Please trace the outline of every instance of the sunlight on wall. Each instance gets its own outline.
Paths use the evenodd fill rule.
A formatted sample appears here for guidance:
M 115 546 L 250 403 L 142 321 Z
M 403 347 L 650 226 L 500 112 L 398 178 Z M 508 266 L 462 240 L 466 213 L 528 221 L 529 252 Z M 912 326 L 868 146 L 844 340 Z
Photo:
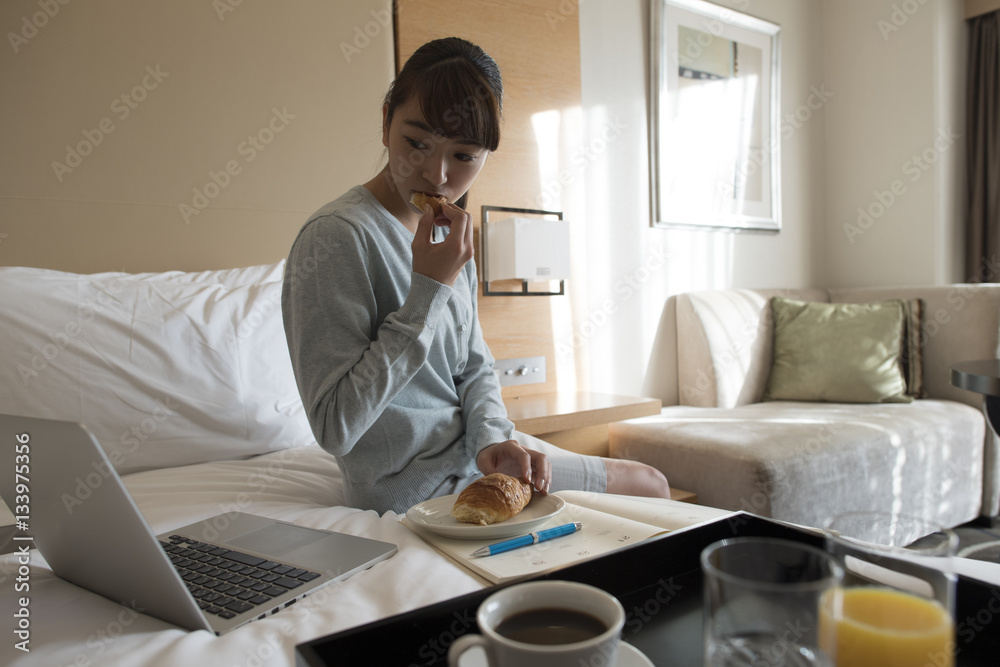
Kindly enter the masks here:
M 600 290 L 599 286 L 612 284 L 612 272 L 614 255 L 620 232 L 616 227 L 613 211 L 617 194 L 607 175 L 608 162 L 605 156 L 614 149 L 620 138 L 620 133 L 610 129 L 616 124 L 608 116 L 607 108 L 601 104 L 587 109 L 585 121 L 586 133 L 581 129 L 578 149 L 574 156 L 573 165 L 584 188 L 589 221 L 586 235 L 580 248 L 581 256 L 587 258 L 587 278 L 594 288 Z M 586 308 L 586 299 L 579 305 Z
M 573 275 L 582 277 L 581 288 L 572 291 L 571 337 L 580 384 L 593 391 L 603 392 L 612 384 L 616 366 L 613 355 L 594 355 L 591 351 L 601 347 L 600 339 L 611 336 L 618 312 L 608 312 L 607 304 L 615 280 L 620 230 L 616 229 L 614 207 L 615 191 L 606 174 L 608 152 L 613 150 L 620 137 L 603 104 L 588 108 L 585 117 L 580 110 L 580 129 L 570 166 L 578 185 L 580 209 L 586 208 L 586 223 L 573 246 L 574 256 L 580 264 L 580 270 Z
M 538 148 L 538 170 L 545 208 L 552 209 L 559 209 L 558 201 L 551 201 L 557 199 L 558 189 L 553 184 L 558 182 L 560 155 L 559 138 L 561 115 L 560 111 L 555 109 L 533 114 L 531 118 L 531 122 Z
M 574 342 L 573 317 L 575 301 L 587 291 L 588 272 L 584 266 L 586 233 L 582 192 L 583 180 L 573 169 L 574 153 L 579 143 L 581 110 L 578 106 L 566 109 L 553 109 L 532 114 L 531 122 L 537 147 L 540 197 L 534 204 L 536 208 L 562 212 L 570 227 L 570 246 L 571 278 L 567 280 L 567 297 L 541 297 L 550 299 L 551 329 L 555 345 L 555 368 L 558 391 L 575 391 L 583 381 L 578 371 L 579 354 Z
M 537 112 L 531 119 L 538 151 L 538 167 L 542 195 L 536 203 L 540 209 L 562 210 L 570 225 L 572 279 L 567 280 L 567 297 L 551 297 L 551 324 L 554 341 L 558 390 L 636 394 L 635 368 L 646 366 L 663 305 L 670 295 L 688 291 L 731 287 L 736 234 L 720 231 L 651 228 L 648 189 L 636 185 L 648 183 L 648 152 L 644 150 L 645 125 L 620 119 L 604 105 L 593 105 L 585 110 L 574 108 Z

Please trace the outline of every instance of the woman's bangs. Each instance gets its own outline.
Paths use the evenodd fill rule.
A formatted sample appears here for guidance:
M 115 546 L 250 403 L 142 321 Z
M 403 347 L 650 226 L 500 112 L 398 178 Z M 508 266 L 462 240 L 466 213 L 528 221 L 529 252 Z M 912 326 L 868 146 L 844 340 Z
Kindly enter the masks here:
M 426 72 L 416 87 L 422 112 L 428 124 L 448 137 L 465 139 L 473 141 L 490 151 L 495 151 L 499 145 L 500 133 L 500 109 L 497 99 L 483 78 L 471 67 L 463 67 L 458 63 L 449 63 L 453 67 L 438 67 Z

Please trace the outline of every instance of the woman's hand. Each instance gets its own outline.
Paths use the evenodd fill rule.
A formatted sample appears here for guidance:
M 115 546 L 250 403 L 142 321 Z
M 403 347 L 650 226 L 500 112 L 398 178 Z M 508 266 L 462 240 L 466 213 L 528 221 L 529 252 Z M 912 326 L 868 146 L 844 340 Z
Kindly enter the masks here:
M 472 215 L 457 206 L 446 202 L 442 207 L 442 215 L 436 218 L 430 206 L 425 206 L 424 214 L 420 218 L 412 245 L 413 263 L 413 271 L 427 276 L 445 285 L 452 286 L 465 265 L 474 256 Z M 450 231 L 443 242 L 435 244 L 431 242 L 434 224 L 450 227 Z
M 531 484 L 536 491 L 547 493 L 551 485 L 552 474 L 550 462 L 545 455 L 540 452 L 523 447 L 516 440 L 508 440 L 503 442 L 494 444 L 484 449 L 478 454 L 476 462 L 479 469 L 486 475 L 496 472 L 503 473 L 513 477 L 525 480 Z

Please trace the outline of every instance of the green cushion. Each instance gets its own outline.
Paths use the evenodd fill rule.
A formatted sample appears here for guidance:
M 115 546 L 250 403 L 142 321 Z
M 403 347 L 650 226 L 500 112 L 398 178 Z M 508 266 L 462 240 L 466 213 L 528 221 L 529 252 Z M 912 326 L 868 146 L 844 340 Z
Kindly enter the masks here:
M 862 304 L 805 302 L 775 297 L 770 302 L 774 325 L 772 366 L 763 400 L 788 400 L 860 403 L 911 402 L 901 361 L 907 321 L 907 303 L 901 300 Z

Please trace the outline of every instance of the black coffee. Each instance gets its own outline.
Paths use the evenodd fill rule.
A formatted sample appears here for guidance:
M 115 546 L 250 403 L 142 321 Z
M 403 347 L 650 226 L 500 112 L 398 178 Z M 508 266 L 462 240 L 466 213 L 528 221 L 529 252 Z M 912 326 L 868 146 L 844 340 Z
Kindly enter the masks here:
M 573 610 L 554 608 L 544 608 L 520 612 L 504 619 L 496 627 L 497 633 L 507 638 L 524 643 L 553 645 L 579 642 L 591 639 L 607 631 L 608 627 L 599 619 L 589 614 Z

